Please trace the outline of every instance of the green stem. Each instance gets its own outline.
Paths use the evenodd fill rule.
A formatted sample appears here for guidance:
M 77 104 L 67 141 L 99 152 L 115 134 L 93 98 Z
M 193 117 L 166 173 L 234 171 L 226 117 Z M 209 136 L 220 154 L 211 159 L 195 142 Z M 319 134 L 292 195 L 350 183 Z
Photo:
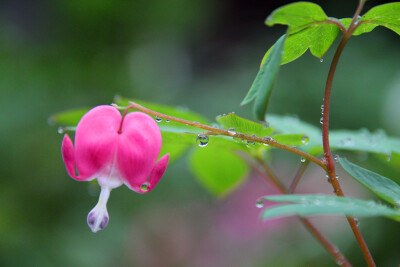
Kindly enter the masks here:
M 289 187 L 289 190 L 288 190 L 290 194 L 294 193 L 295 190 L 299 182 L 303 176 L 304 173 L 309 165 L 309 163 L 311 162 L 307 161 L 303 163 L 302 163 L 295 176 L 293 179 L 293 180 Z
M 355 13 L 348 29 L 344 34 L 341 41 L 338 46 L 332 61 L 328 75 L 325 88 L 323 118 L 322 134 L 323 142 L 324 155 L 327 165 L 327 169 L 326 171 L 329 177 L 329 181 L 332 185 L 334 189 L 334 193 L 339 197 L 343 197 L 344 195 L 338 180 L 336 178 L 334 161 L 331 153 L 329 141 L 329 125 L 330 103 L 330 99 L 333 80 L 336 68 L 343 50 L 347 42 L 352 35 L 352 34 L 358 26 L 356 22 L 363 7 L 365 1 L 361 0 Z M 376 266 L 366 243 L 353 217 L 346 217 L 361 249 L 368 266 Z

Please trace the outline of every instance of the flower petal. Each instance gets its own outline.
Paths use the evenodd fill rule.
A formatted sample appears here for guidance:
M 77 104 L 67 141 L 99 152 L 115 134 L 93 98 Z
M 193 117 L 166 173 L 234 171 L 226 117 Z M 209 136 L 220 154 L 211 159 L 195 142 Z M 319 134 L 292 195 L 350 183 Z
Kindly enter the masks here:
M 75 172 L 75 157 L 73 144 L 70 138 L 66 133 L 65 135 L 62 144 L 62 157 L 68 173 L 71 177 L 79 181 L 89 180 L 90 178 L 91 177 L 79 175 L 78 177 Z
M 144 193 L 150 192 L 158 183 L 162 177 L 166 170 L 168 164 L 169 158 L 169 154 L 165 154 L 164 156 L 159 159 L 159 160 L 153 168 L 150 175 L 149 182 L 148 180 L 149 185 L 146 191 L 142 190 L 142 188 L 141 187 L 141 192 Z
M 118 141 L 118 131 L 121 119 L 120 112 L 114 107 L 102 105 L 94 108 L 84 115 L 77 126 L 75 138 L 75 155 L 77 168 L 80 176 L 85 177 L 92 177 L 97 175 L 102 171 L 106 169 L 110 170 L 109 166 L 112 162 L 115 154 Z
M 124 179 L 125 184 L 131 189 L 139 193 L 141 184 L 145 182 L 149 176 L 157 159 L 161 149 L 161 142 L 162 142 L 160 129 L 154 119 L 146 114 L 139 112 L 132 112 L 127 114 L 124 120 L 118 146 L 117 158 L 118 168 Z

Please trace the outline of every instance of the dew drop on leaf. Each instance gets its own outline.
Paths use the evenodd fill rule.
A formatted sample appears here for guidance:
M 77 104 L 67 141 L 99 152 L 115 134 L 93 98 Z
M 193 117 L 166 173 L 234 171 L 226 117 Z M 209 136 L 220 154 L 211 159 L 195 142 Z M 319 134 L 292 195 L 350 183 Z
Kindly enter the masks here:
M 310 140 L 308 136 L 306 135 L 305 134 L 302 138 L 302 142 L 303 144 L 307 144 L 309 141 Z
M 204 134 L 198 134 L 196 140 L 196 141 L 198 145 L 198 146 L 203 147 L 207 146 L 209 142 L 209 139 L 208 135 Z

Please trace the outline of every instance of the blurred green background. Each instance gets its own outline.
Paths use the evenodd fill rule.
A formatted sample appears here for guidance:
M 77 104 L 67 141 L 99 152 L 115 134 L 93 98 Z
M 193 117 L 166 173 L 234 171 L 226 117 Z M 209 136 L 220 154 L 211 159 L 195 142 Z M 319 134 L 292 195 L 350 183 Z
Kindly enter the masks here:
M 94 235 L 86 225 L 86 215 L 97 201 L 99 189 L 96 183 L 79 183 L 68 177 L 63 164 L 60 151 L 62 135 L 57 134 L 57 127 L 48 124 L 48 116 L 63 110 L 111 103 L 115 94 L 170 105 L 185 106 L 213 120 L 217 115 L 234 111 L 239 115 L 252 118 L 250 105 L 239 109 L 239 104 L 253 81 L 264 53 L 286 29 L 280 26 L 267 28 L 263 21 L 272 10 L 290 1 L 139 0 L 135 1 L 23 0 L 2 0 L 0 4 L 0 104 L 1 155 L 0 168 L 0 266 L 335 266 L 329 256 L 294 218 L 261 223 L 258 216 L 260 212 L 254 205 L 256 197 L 276 191 L 254 174 L 238 191 L 223 199 L 215 199 L 197 183 L 188 169 L 185 157 L 170 165 L 160 184 L 150 195 L 138 195 L 124 187 L 114 190 L 109 203 L 110 225 L 104 230 Z M 383 128 L 391 135 L 400 136 L 400 52 L 400 38 L 395 33 L 380 27 L 371 33 L 352 38 L 342 56 L 334 83 L 332 100 L 331 127 L 335 129 Z M 269 111 L 278 114 L 296 114 L 304 120 L 318 126 L 325 80 L 334 49 L 330 49 L 322 63 L 307 52 L 302 58 L 282 67 Z M 394 266 L 400 262 L 399 247 L 400 233 L 399 224 L 387 219 L 362 219 L 360 227 L 379 266 Z M 337 217 L 312 219 L 336 243 L 355 266 L 364 266 L 363 259 L 346 222 Z M 289 182 L 299 164 L 299 159 L 285 152 L 274 152 L 273 168 L 285 183 Z M 298 192 L 331 192 L 330 186 L 319 169 L 311 166 Z M 330 17 L 351 17 L 358 1 L 317 1 Z M 355 155 L 354 160 L 363 161 L 362 165 L 391 177 L 400 175 L 400 170 L 382 165 L 371 156 Z M 374 198 L 353 181 L 343 178 L 345 193 L 350 196 Z M 388 1 L 368 1 L 365 10 L 373 6 Z

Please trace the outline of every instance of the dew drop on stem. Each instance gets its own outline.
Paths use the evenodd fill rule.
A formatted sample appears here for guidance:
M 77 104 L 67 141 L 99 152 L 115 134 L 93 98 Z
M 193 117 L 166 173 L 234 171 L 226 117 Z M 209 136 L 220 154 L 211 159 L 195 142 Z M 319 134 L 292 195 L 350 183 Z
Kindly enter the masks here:
M 157 116 L 155 117 L 155 121 L 159 123 L 159 122 L 163 121 L 161 120 L 163 119 Z
M 302 157 L 301 157 L 300 161 L 303 163 L 306 162 L 306 158 Z
M 196 141 L 198 145 L 198 146 L 203 147 L 207 146 L 209 142 L 209 139 L 208 135 L 204 134 L 198 134 L 196 140 Z
M 235 135 L 236 133 L 236 129 L 232 127 L 228 129 L 228 131 L 231 135 Z
M 323 117 L 321 117 L 320 120 L 320 124 L 323 124 Z
M 171 121 L 168 119 L 167 118 L 165 122 L 168 123 Z

